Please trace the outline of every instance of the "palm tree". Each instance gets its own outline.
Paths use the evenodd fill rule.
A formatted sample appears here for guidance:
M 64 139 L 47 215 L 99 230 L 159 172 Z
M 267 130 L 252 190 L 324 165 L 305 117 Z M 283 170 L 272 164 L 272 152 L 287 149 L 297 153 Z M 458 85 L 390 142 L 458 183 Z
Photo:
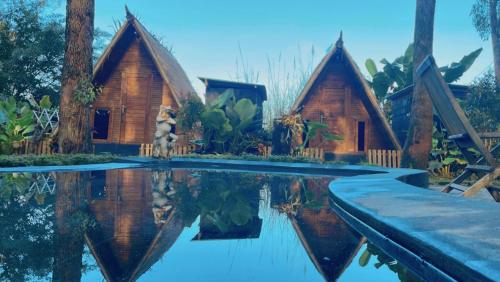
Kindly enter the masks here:
M 435 6 L 436 0 L 416 0 L 416 14 L 414 34 L 413 75 L 415 84 L 411 109 L 410 120 L 410 125 L 403 151 L 402 165 L 405 167 L 411 167 L 415 168 L 426 169 L 428 165 L 429 154 L 432 148 L 433 109 L 431 100 L 416 72 L 416 70 L 426 56 L 432 54 Z
M 62 74 L 60 108 L 60 120 L 58 141 L 60 153 L 90 152 L 90 128 L 89 123 L 90 109 L 89 107 L 95 94 L 92 84 L 92 49 L 94 25 L 94 0 L 67 0 L 66 15 L 66 36 L 64 60 Z

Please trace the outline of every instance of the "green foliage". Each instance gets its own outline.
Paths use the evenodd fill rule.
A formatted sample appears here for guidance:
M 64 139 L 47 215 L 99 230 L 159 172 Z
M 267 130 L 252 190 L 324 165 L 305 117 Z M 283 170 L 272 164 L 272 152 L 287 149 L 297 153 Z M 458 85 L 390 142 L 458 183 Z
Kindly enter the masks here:
M 10 96 L 23 97 L 33 96 L 36 101 L 47 95 L 55 104 L 59 104 L 60 81 L 61 77 L 64 53 L 65 33 L 64 16 L 52 13 L 47 1 L 31 0 L 7 0 L 0 3 L 0 96 L 6 97 Z M 104 49 L 105 43 L 111 35 L 97 28 L 94 34 L 94 58 Z
M 196 98 L 190 98 L 183 102 L 177 114 L 177 123 L 180 129 L 184 131 L 189 131 L 195 129 L 196 125 L 201 119 L 201 114 L 204 109 L 204 105 L 200 99 Z
M 464 168 L 467 164 L 467 162 L 459 149 L 452 140 L 449 142 L 446 129 L 438 122 L 433 129 L 432 147 L 429 164 L 429 171 L 438 176 L 443 177 L 450 178 L 454 176 Z
M 252 219 L 258 217 L 259 191 L 264 184 L 253 175 L 244 175 L 228 173 L 212 173 L 202 172 L 198 175 L 199 181 L 197 187 L 189 187 L 184 184 L 181 185 L 174 196 L 177 203 L 178 211 L 186 221 L 187 225 L 191 225 L 198 215 L 200 215 L 200 228 L 211 233 L 230 233 L 243 227 L 252 229 L 254 227 L 249 224 Z M 189 193 L 189 189 L 195 190 L 198 195 L 194 197 Z
M 18 103 L 14 97 L 9 97 L 9 98 L 0 102 L 0 152 L 5 153 L 10 153 L 14 142 L 23 140 L 29 136 L 35 129 L 35 120 L 31 108 L 25 103 Z
M 50 109 L 52 107 L 52 103 L 50 97 L 48 95 L 44 95 L 46 96 L 43 96 L 39 103 L 39 107 L 42 109 Z
M 413 84 L 413 44 L 409 44 L 403 56 L 397 57 L 391 64 L 387 59 L 383 59 L 379 62 L 383 65 L 383 70 L 378 70 L 375 63 L 372 59 L 367 59 L 365 65 L 372 79 L 368 81 L 374 91 L 376 96 L 379 101 L 383 102 L 388 94 L 398 91 Z M 482 51 L 482 47 L 463 57 L 459 62 L 454 62 L 447 66 L 439 68 L 448 84 L 456 81 L 470 68 Z
M 62 17 L 47 13 L 45 1 L 29 0 L 25 1 L 13 0 L 0 5 L 0 95 L 7 96 L 34 96 L 37 100 L 46 94 L 56 101 L 59 93 L 61 71 L 64 51 L 64 21 Z
M 461 105 L 474 128 L 479 132 L 492 132 L 500 130 L 500 106 L 500 96 L 495 83 L 495 76 L 493 70 L 491 69 L 475 79 L 471 86 L 471 92 L 464 101 L 461 101 Z
M 324 141 L 339 141 L 343 140 L 343 137 L 339 135 L 335 135 L 330 132 L 327 124 L 311 121 L 307 121 L 309 122 L 305 122 L 306 136 L 303 144 L 307 144 L 310 140 L 312 140 L 320 135 Z
M 448 83 L 452 83 L 456 81 L 470 68 L 482 51 L 482 48 L 480 48 L 465 56 L 458 62 L 454 62 L 447 66 L 441 67 L 440 70 L 443 74 L 444 80 Z
M 490 18 L 490 1 L 486 0 L 476 0 L 472 7 L 470 14 L 472 18 L 474 27 L 480 36 L 483 40 L 487 40 L 491 33 Z M 497 2 L 497 8 L 496 6 L 497 12 L 500 8 L 500 2 Z
M 115 156 L 107 154 L 98 155 L 84 154 L 54 154 L 52 155 L 0 155 L 0 167 L 17 167 L 32 166 L 67 165 L 95 164 L 100 163 L 107 163 L 111 162 L 115 160 Z
M 73 93 L 73 96 L 75 100 L 76 101 L 82 105 L 86 106 L 92 104 L 90 103 L 94 102 L 97 97 L 100 93 L 101 89 L 94 86 L 92 82 L 89 78 L 82 78 L 78 83 L 76 88 Z
M 212 102 L 207 104 L 201 113 L 200 118 L 203 129 L 204 142 L 205 148 L 208 152 L 215 152 L 219 153 L 228 152 L 238 155 L 244 153 L 251 147 L 258 145 L 247 142 L 252 139 L 248 131 L 253 124 L 253 120 L 257 112 L 257 106 L 253 104 L 250 100 L 245 98 L 237 101 L 232 90 L 227 90 Z
M 372 265 L 377 269 L 378 269 L 385 265 L 393 272 L 397 274 L 400 281 L 411 282 L 416 281 L 422 281 L 410 271 L 406 267 L 395 260 L 386 254 L 380 249 L 374 245 L 368 242 L 366 245 L 366 249 L 364 250 L 359 259 L 359 265 L 362 267 L 366 267 L 369 263 L 372 257 L 375 257 L 377 261 Z
M 259 155 L 249 154 L 242 154 L 237 156 L 230 154 L 189 154 L 187 155 L 183 155 L 182 158 L 188 158 L 211 159 L 239 160 L 254 161 L 259 161 L 282 162 L 310 163 L 320 163 L 321 161 L 316 159 L 312 159 L 300 156 L 282 155 L 271 155 L 267 157 Z M 325 163 L 343 165 L 349 163 L 342 161 L 333 161 Z

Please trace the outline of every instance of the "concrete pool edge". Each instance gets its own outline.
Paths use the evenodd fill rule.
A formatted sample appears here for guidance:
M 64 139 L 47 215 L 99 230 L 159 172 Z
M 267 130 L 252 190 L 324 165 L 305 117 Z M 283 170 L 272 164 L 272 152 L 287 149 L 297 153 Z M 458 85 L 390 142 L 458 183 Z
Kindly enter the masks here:
M 391 170 L 387 174 L 365 175 L 336 179 L 329 184 L 332 209 L 345 212 L 343 219 L 356 229 L 355 225 L 364 224 L 380 235 L 378 239 L 388 243 L 392 242 L 415 255 L 424 263 L 434 266 L 445 274 L 441 280 L 449 280 L 445 277 L 467 281 L 500 281 L 500 255 L 491 255 L 500 249 L 500 242 L 491 236 L 500 230 L 500 219 L 494 219 L 495 215 L 500 214 L 500 206 L 496 203 L 490 203 L 468 198 L 463 198 L 416 187 L 403 182 L 416 176 L 413 172 Z M 422 269 L 421 265 L 414 269 Z

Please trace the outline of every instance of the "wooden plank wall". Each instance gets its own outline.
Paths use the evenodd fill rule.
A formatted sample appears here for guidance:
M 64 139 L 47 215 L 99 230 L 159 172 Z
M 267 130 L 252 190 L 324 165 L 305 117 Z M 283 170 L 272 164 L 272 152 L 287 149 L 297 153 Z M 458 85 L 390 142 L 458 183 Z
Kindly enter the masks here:
M 372 119 L 373 114 L 370 114 L 365 105 L 360 91 L 363 91 L 356 80 L 351 70 L 342 62 L 334 61 L 329 63 L 314 85 L 304 101 L 301 113 L 305 119 L 316 121 L 322 121 L 328 124 L 332 133 L 344 136 L 344 141 L 328 142 L 323 142 L 322 146 L 326 152 L 339 153 L 353 153 L 358 151 L 357 144 L 357 136 L 358 138 L 357 125 L 358 121 L 365 121 L 365 145 L 364 152 L 370 148 L 392 148 L 391 142 L 382 129 L 380 122 Z M 310 147 L 316 147 L 323 141 L 317 138 L 310 143 Z
M 175 102 L 167 86 L 164 82 L 146 49 L 139 39 L 135 39 L 130 45 L 127 50 L 106 81 L 103 86 L 102 93 L 93 104 L 93 110 L 91 114 L 91 120 L 93 126 L 93 116 L 96 108 L 105 108 L 111 110 L 109 131 L 107 140 L 93 140 L 94 142 L 115 143 L 129 143 L 134 144 L 147 143 L 151 143 L 155 127 L 155 119 L 161 104 L 170 105 L 176 108 Z M 133 77 L 135 76 L 140 77 L 151 76 L 150 89 L 142 89 L 143 93 L 139 95 L 145 95 L 144 101 L 148 99 L 146 95 L 150 94 L 148 106 L 145 112 L 148 113 L 146 120 L 141 120 L 145 117 L 139 116 L 136 118 L 142 119 L 134 122 L 144 130 L 145 134 L 144 139 L 132 138 L 136 140 L 121 142 L 120 139 L 122 124 L 122 105 L 126 104 L 126 95 L 122 95 L 127 91 L 127 86 L 122 83 L 122 77 Z

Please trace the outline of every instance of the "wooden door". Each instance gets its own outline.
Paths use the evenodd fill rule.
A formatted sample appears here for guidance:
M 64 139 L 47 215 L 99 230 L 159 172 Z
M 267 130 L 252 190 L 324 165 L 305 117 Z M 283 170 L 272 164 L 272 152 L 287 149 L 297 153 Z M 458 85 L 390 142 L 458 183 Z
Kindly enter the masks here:
M 138 144 L 145 143 L 150 133 L 149 124 L 150 100 L 152 75 L 148 74 L 128 74 L 124 73 L 122 76 L 122 93 L 121 114 L 120 143 L 131 144 Z

